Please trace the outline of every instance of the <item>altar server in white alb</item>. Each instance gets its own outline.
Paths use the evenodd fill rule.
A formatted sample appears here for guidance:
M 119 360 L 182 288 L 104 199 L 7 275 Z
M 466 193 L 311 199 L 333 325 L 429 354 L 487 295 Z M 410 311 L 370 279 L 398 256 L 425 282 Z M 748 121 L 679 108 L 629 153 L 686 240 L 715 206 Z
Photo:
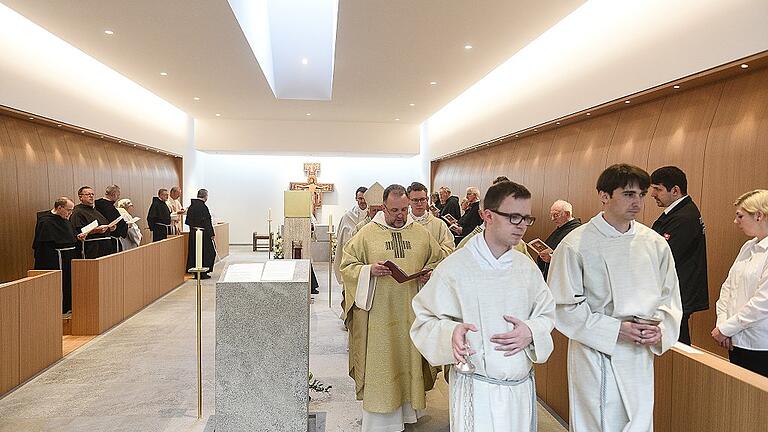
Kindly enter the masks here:
M 570 339 L 568 350 L 568 383 L 570 395 L 570 430 L 574 432 L 612 431 L 633 432 L 652 432 L 653 422 L 654 383 L 653 358 L 667 351 L 678 339 L 682 311 L 678 280 L 673 257 L 666 240 L 651 229 L 634 220 L 643 210 L 643 202 L 650 184 L 650 176 L 642 168 L 618 163 L 606 169 L 597 180 L 597 191 L 604 210 L 565 237 L 552 255 L 548 281 L 556 302 L 556 328 Z
M 492 186 L 486 193 L 481 214 L 486 226 L 485 230 L 471 239 L 466 245 L 449 256 L 434 270 L 430 279 L 413 301 L 415 319 L 410 332 L 414 344 L 432 365 L 463 363 L 466 355 L 477 370 L 471 377 L 471 397 L 461 389 L 468 377 L 459 377 L 456 368 L 451 368 L 450 387 L 451 431 L 470 432 L 469 426 L 478 432 L 536 431 L 536 399 L 532 365 L 546 361 L 553 350 L 551 332 L 554 326 L 554 300 L 540 272 L 531 259 L 513 249 L 536 218 L 531 216 L 531 194 L 524 186 L 507 181 Z

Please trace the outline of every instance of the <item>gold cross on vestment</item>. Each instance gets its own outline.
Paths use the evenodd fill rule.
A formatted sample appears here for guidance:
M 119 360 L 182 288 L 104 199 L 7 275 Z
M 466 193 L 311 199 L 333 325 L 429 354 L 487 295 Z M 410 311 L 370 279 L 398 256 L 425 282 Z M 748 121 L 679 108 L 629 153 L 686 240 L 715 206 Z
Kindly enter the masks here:
M 314 215 L 316 210 L 322 206 L 322 194 L 328 192 L 334 192 L 334 184 L 318 183 L 317 178 L 320 172 L 320 163 L 304 163 L 304 172 L 307 177 L 307 182 L 290 182 L 289 186 L 289 190 L 309 190 L 312 196 L 312 210 Z

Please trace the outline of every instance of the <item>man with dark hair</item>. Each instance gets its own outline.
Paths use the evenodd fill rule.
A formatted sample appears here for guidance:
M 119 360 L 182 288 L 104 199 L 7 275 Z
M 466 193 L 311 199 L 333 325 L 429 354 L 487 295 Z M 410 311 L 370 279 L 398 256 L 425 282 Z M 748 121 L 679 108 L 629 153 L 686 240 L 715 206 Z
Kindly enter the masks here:
M 454 250 L 455 246 L 454 238 L 447 226 L 440 220 L 428 211 L 428 191 L 425 185 L 418 182 L 413 182 L 406 190 L 410 203 L 410 215 L 413 220 L 421 225 L 429 231 L 441 247 L 443 253 L 443 257 L 447 257 Z
M 416 423 L 418 411 L 426 408 L 425 392 L 432 388 L 437 370 L 429 366 L 416 349 L 408 336 L 413 319 L 410 305 L 419 288 L 419 280 L 412 279 L 399 284 L 392 275 L 388 261 L 395 263 L 405 274 L 413 274 L 434 267 L 442 257 L 440 246 L 427 230 L 408 216 L 409 202 L 405 187 L 395 184 L 383 190 L 384 210 L 376 214 L 371 222 L 365 225 L 344 246 L 340 269 L 344 280 L 346 321 L 349 332 L 349 361 L 350 375 L 355 381 L 357 399 L 363 401 L 362 431 L 403 431 L 405 423 Z M 428 277 L 423 276 L 420 281 L 425 282 Z
M 342 285 L 342 292 L 343 294 L 343 278 L 340 271 L 340 264 L 344 247 L 356 230 L 357 225 L 366 218 L 368 205 L 365 198 L 365 194 L 368 190 L 368 187 L 361 186 L 356 189 L 355 194 L 356 205 L 349 210 L 341 217 L 336 234 L 336 241 L 333 266 L 333 269 L 337 282 Z M 344 297 L 342 294 L 342 310 L 344 309 Z
M 75 206 L 69 220 L 77 233 L 81 233 L 83 229 L 89 226 L 95 221 L 97 224 L 96 228 L 87 233 L 87 238 L 83 239 L 82 249 L 84 254 L 83 258 L 91 259 L 96 258 L 114 253 L 117 249 L 115 243 L 118 241 L 111 237 L 109 233 L 114 231 L 116 227 L 108 227 L 110 221 L 95 208 L 94 190 L 89 186 L 84 186 L 78 189 L 78 196 L 81 203 Z
M 68 313 L 71 309 L 71 259 L 81 258 L 81 251 L 78 241 L 85 239 L 86 234 L 76 232 L 69 221 L 74 209 L 74 202 L 66 197 L 60 197 L 55 201 L 53 209 L 38 212 L 35 230 L 35 235 L 32 246 L 34 253 L 34 270 L 62 270 L 62 313 Z
M 105 191 L 105 196 L 96 200 L 94 203 L 95 208 L 110 222 L 111 222 L 121 217 L 120 212 L 116 209 L 116 204 L 121 195 L 119 186 L 114 184 L 107 187 Z M 121 250 L 121 243 L 119 239 L 127 237 L 128 231 L 128 224 L 122 219 L 115 225 L 115 230 L 110 233 L 111 237 L 117 239 L 116 246 L 120 246 L 115 251 Z
M 202 255 L 203 267 L 207 267 L 209 270 L 201 275 L 201 279 L 209 279 L 214 265 L 216 254 L 216 249 L 214 244 L 215 238 L 215 234 L 212 223 L 212 217 L 206 204 L 208 197 L 208 191 L 205 189 L 200 189 L 197 193 L 197 199 L 192 199 L 189 207 L 186 213 L 186 219 L 185 223 L 190 226 L 188 241 L 188 252 L 187 269 L 195 268 L 196 250 L 196 233 L 197 229 L 202 229 Z
M 148 212 L 147 221 L 149 228 L 152 232 L 152 241 L 155 242 L 166 239 L 168 234 L 172 230 L 171 220 L 171 212 L 166 202 L 169 197 L 168 189 L 162 188 L 158 190 L 158 195 L 154 197 L 152 203 Z
M 456 378 L 455 367 L 451 373 L 451 425 L 465 425 L 464 419 L 469 417 L 473 422 L 471 431 L 536 431 L 536 399 L 532 368 L 534 363 L 544 363 L 554 349 L 551 334 L 554 325 L 554 300 L 541 274 L 532 261 L 513 250 L 513 246 L 521 242 L 526 229 L 536 221 L 531 215 L 531 195 L 524 186 L 506 180 L 491 187 L 486 194 L 482 214 L 486 227 L 482 234 L 474 236 L 467 245 L 444 260 L 435 270 L 429 281 L 413 300 L 415 318 L 410 335 L 422 354 L 434 365 L 472 362 L 477 369 L 472 377 L 473 397 L 468 398 L 461 391 L 461 380 Z
M 471 239 L 471 238 L 480 233 L 485 229 L 485 222 L 472 230 L 469 234 L 464 236 L 460 241 L 456 247 L 457 250 L 465 246 Z M 513 249 L 525 255 L 532 260 L 534 259 L 530 254 L 526 245 L 525 241 L 521 241 L 514 245 L 513 244 Z M 506 176 L 499 176 L 494 180 L 493 185 L 498 184 L 502 182 L 510 182 Z M 484 199 L 481 203 L 481 207 L 485 208 L 486 204 Z
M 565 237 L 552 255 L 548 281 L 556 303 L 556 328 L 569 338 L 568 365 L 571 423 L 572 430 L 649 431 L 653 425 L 653 357 L 664 353 L 677 342 L 682 314 L 678 282 L 672 253 L 666 241 L 654 231 L 634 220 L 643 210 L 643 204 L 650 182 L 648 174 L 639 167 L 623 164 L 609 166 L 598 178 L 597 191 L 604 210 Z
M 676 166 L 666 166 L 655 170 L 651 175 L 650 194 L 659 206 L 665 209 L 651 228 L 666 239 L 671 249 L 674 258 L 679 281 L 683 312 L 679 341 L 691 345 L 688 321 L 693 312 L 709 309 L 705 228 L 699 209 L 687 193 L 687 181 L 685 173 Z

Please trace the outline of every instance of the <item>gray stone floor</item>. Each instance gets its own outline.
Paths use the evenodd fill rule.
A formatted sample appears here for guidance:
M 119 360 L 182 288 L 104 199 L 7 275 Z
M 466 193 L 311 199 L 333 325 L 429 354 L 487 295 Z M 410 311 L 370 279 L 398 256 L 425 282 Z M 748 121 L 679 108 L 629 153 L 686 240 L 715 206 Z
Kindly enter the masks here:
M 223 265 L 219 263 L 213 279 L 203 282 L 203 377 L 204 397 L 203 419 L 196 419 L 195 288 L 191 280 L 105 334 L 96 338 L 16 390 L 0 400 L 0 432 L 95 431 L 156 431 L 161 432 L 204 431 L 214 408 L 214 341 L 215 281 Z M 328 264 L 316 263 L 315 269 L 321 288 L 311 308 L 310 367 L 316 378 L 333 387 L 330 394 L 314 394 L 309 410 L 326 414 L 320 417 L 320 425 L 330 432 L 360 431 L 361 403 L 354 400 L 354 384 L 347 374 L 347 336 L 339 319 L 340 287 L 333 281 L 333 306 L 328 308 Z M 435 432 L 448 430 L 447 388 L 441 378 L 438 387 L 428 394 L 428 409 L 425 417 L 406 431 Z M 250 253 L 250 247 L 231 247 L 230 261 L 240 261 L 248 259 L 266 260 L 266 253 Z M 541 407 L 539 413 L 539 432 L 566 431 Z

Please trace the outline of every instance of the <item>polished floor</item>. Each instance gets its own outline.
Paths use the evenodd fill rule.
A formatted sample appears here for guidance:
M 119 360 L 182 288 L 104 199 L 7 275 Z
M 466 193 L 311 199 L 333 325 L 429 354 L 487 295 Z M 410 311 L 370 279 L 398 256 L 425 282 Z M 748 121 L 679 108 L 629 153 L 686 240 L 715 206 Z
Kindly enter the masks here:
M 203 282 L 203 418 L 197 419 L 195 320 L 195 288 L 193 280 L 188 282 L 105 334 L 95 338 L 44 372 L 0 400 L 0 432 L 89 431 L 156 431 L 160 432 L 213 431 L 209 418 L 214 414 L 214 345 L 215 281 L 223 264 L 218 264 L 214 278 Z M 339 319 L 339 288 L 334 280 L 332 308 L 328 307 L 328 264 L 316 263 L 315 268 L 321 287 L 311 309 L 310 367 L 315 377 L 334 388 L 327 394 L 312 394 L 311 411 L 322 413 L 320 424 L 328 432 L 360 431 L 361 403 L 354 400 L 354 384 L 347 374 L 347 336 Z M 427 415 L 405 430 L 427 432 L 448 431 L 447 387 L 440 379 L 437 388 L 429 393 Z M 229 261 L 266 260 L 266 253 L 252 253 L 248 247 L 232 247 Z M 539 432 L 562 432 L 564 428 L 544 410 L 539 408 Z

